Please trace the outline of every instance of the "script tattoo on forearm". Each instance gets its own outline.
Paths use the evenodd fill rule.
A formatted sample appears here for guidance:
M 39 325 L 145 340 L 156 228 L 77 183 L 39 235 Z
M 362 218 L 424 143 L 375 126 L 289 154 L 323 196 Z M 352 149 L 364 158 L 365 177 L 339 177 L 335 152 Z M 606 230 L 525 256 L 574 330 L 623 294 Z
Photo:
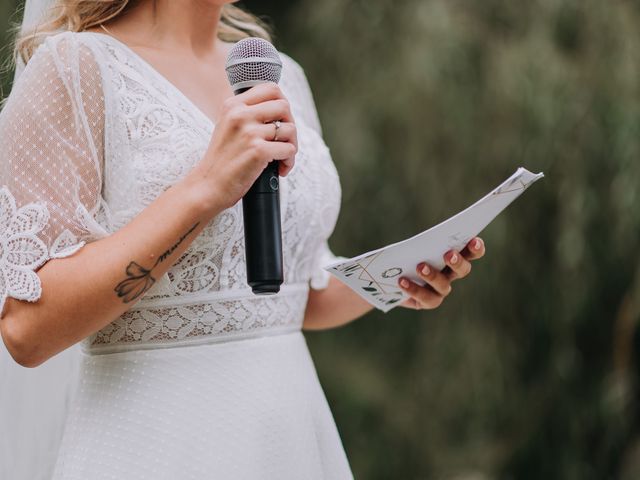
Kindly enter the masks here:
M 176 243 L 158 257 L 157 261 L 151 268 L 147 269 L 133 261 L 127 266 L 126 271 L 127 278 L 119 283 L 114 289 L 120 299 L 121 297 L 124 303 L 129 303 L 135 300 L 144 294 L 152 287 L 156 280 L 151 274 L 154 268 L 169 257 L 178 247 L 184 241 L 186 237 L 196 229 L 200 222 L 197 222 L 183 235 L 179 239 Z

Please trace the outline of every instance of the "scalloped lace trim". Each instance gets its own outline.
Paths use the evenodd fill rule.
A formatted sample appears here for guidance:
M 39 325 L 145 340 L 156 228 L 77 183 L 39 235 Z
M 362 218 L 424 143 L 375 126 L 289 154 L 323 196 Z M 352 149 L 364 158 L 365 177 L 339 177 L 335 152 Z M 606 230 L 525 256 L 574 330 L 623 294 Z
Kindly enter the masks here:
M 46 204 L 39 202 L 30 203 L 18 208 L 14 197 L 6 187 L 1 187 L 0 192 L 0 313 L 8 297 L 31 302 L 35 302 L 41 297 L 42 291 L 40 279 L 35 271 L 47 261 L 52 258 L 62 258 L 73 254 L 83 246 L 85 242 L 78 242 L 77 238 L 68 230 L 64 230 L 54 241 L 50 249 L 39 236 L 48 225 L 50 216 Z

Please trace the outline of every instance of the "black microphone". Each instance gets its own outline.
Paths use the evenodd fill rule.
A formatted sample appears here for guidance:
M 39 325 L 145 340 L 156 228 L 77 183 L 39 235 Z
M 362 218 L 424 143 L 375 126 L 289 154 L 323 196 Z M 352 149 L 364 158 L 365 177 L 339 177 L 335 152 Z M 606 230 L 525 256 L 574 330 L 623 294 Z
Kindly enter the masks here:
M 247 270 L 247 283 L 251 286 L 253 293 L 261 295 L 278 293 L 283 282 L 283 261 L 279 189 L 278 160 L 273 160 L 267 166 L 242 199 L 243 209 L 246 266 Z M 226 71 L 234 94 L 238 95 L 259 84 L 270 81 L 277 83 L 280 79 L 282 64 L 279 54 L 273 45 L 266 40 L 251 37 L 241 40 L 232 48 L 227 58 Z

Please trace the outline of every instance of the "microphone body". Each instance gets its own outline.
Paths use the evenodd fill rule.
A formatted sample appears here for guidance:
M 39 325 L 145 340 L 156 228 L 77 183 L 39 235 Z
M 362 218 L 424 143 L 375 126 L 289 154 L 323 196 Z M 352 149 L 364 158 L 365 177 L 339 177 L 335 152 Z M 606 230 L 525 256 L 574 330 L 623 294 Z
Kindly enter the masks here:
M 274 160 L 269 163 L 242 199 L 247 280 L 254 294 L 261 295 L 275 294 L 279 292 L 280 286 L 284 281 L 279 186 L 278 161 Z M 240 40 L 232 50 L 227 61 L 227 70 L 231 85 L 236 95 L 243 93 L 253 86 L 268 81 L 278 81 L 280 76 L 281 62 L 276 50 L 268 41 L 255 38 Z

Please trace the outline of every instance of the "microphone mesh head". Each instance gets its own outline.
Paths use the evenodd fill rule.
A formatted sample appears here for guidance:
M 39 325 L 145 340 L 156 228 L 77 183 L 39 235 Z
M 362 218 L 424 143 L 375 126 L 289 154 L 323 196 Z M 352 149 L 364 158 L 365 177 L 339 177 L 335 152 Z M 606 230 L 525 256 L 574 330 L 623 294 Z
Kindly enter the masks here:
M 277 83 L 280 79 L 282 64 L 279 54 L 273 45 L 264 39 L 253 37 L 240 40 L 233 46 L 228 56 L 226 66 L 227 76 L 232 87 L 247 82 L 251 82 L 258 83 L 270 81 Z M 242 88 L 243 84 L 238 87 Z

